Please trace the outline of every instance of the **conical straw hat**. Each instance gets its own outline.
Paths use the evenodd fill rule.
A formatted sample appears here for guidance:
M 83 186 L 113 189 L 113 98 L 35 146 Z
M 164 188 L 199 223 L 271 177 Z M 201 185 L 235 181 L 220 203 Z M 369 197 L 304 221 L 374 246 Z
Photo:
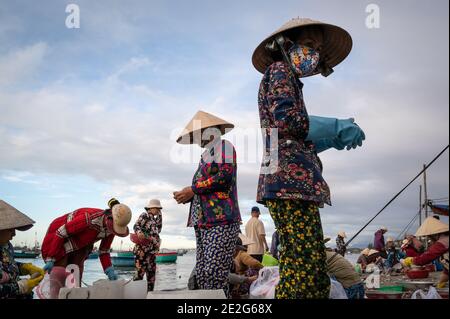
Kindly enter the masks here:
M 185 128 L 178 138 L 176 143 L 185 144 L 192 144 L 193 137 L 194 133 L 200 133 L 204 129 L 212 127 L 218 127 L 223 135 L 233 129 L 234 125 L 224 120 L 209 113 L 202 111 L 198 111 L 192 119 Z
M 415 235 L 417 237 L 428 236 L 442 233 L 449 232 L 449 225 L 446 224 L 438 220 L 433 217 L 428 217 L 420 227 L 417 231 Z
M 349 33 L 343 29 L 337 26 L 306 18 L 295 18 L 288 22 L 264 40 L 261 43 L 254 52 L 252 59 L 253 65 L 260 72 L 264 74 L 266 70 L 274 61 L 270 53 L 266 49 L 267 43 L 274 40 L 276 35 L 288 33 L 286 35 L 299 33 L 305 27 L 315 26 L 323 30 L 324 38 L 324 42 L 320 54 L 323 60 L 328 66 L 332 68 L 342 62 L 347 57 L 351 50 L 353 44 L 352 39 Z M 315 74 L 319 74 L 318 70 Z
M 371 255 L 379 253 L 379 251 L 374 249 L 371 249 L 368 254 L 368 256 L 372 256 Z
M 0 200 L 0 230 L 12 229 L 16 229 L 22 231 L 28 230 L 32 227 L 35 222 L 27 216 L 19 211 L 15 208 L 2 200 Z

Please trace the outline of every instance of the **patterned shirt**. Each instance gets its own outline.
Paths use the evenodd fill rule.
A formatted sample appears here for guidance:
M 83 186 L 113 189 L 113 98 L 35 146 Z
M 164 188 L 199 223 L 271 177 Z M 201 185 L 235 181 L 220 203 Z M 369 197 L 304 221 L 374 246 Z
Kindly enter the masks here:
M 343 256 L 345 256 L 346 250 L 347 250 L 345 244 L 344 238 L 340 236 L 339 235 L 336 239 L 336 243 L 337 249 L 336 247 L 336 252 Z
M 159 252 L 160 244 L 161 244 L 160 233 L 162 229 L 162 214 L 155 215 L 145 212 L 140 215 L 134 226 L 135 233 L 142 232 L 145 236 L 148 241 L 148 245 L 136 245 L 134 249 L 143 249 L 146 253 L 150 253 L 155 254 Z
M 17 263 L 14 259 L 14 250 L 12 245 L 9 243 L 0 247 L 0 299 L 4 299 L 15 298 L 20 297 L 18 282 L 20 279 L 20 263 Z
M 261 127 L 265 138 L 265 148 L 258 185 L 257 202 L 265 204 L 266 200 L 279 199 L 288 199 L 310 201 L 316 202 L 321 206 L 325 204 L 331 205 L 329 188 L 322 176 L 322 165 L 314 146 L 311 142 L 305 141 L 309 132 L 309 118 L 303 98 L 301 82 L 290 77 L 289 67 L 283 62 L 274 62 L 267 70 L 260 85 L 258 101 Z
M 210 228 L 221 225 L 221 226 L 239 223 L 241 218 L 238 201 L 237 187 L 236 183 L 237 177 L 237 171 L 236 152 L 234 147 L 229 141 L 218 139 L 212 146 L 203 153 L 197 170 L 193 177 L 192 186 L 193 193 L 198 196 L 200 205 L 194 206 L 191 201 L 190 216 L 188 222 L 188 226 L 192 226 L 191 222 L 193 211 L 196 215 L 197 228 Z

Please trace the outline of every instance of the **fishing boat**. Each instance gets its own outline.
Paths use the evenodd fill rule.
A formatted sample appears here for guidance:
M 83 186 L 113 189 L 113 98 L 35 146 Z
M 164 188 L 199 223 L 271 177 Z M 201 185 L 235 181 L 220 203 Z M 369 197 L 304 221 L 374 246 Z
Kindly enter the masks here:
M 91 252 L 88 257 L 88 259 L 95 259 L 99 258 L 99 253 L 97 252 Z
M 32 251 L 14 250 L 14 258 L 17 259 L 33 259 L 37 258 L 40 254 L 39 252 L 33 251 Z
M 163 253 L 157 254 L 156 259 L 156 263 L 174 263 L 177 261 L 178 253 L 176 252 L 166 252 L 168 253 Z
M 116 256 L 111 256 L 113 266 L 123 268 L 135 267 L 134 253 L 130 251 L 125 252 L 117 252 Z M 175 263 L 177 260 L 178 254 L 175 250 L 175 252 L 168 252 L 160 253 L 156 255 L 156 263 L 162 264 L 163 263 Z

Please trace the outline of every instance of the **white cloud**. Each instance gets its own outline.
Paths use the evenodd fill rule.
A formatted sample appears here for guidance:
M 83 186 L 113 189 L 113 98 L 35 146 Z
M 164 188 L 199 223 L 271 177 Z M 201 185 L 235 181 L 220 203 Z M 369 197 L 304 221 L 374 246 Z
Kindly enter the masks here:
M 40 42 L 33 45 L 17 50 L 10 52 L 6 55 L 0 56 L 0 74 L 2 75 L 0 78 L 0 86 L 5 85 L 9 86 L 15 84 L 26 77 L 32 76 L 37 69 L 41 64 L 48 50 L 47 44 L 43 42 Z

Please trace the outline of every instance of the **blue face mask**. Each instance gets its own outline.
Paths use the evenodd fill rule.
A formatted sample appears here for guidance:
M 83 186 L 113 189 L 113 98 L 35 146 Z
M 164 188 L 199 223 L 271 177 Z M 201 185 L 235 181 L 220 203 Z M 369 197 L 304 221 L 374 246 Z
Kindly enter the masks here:
M 297 73 L 300 78 L 310 76 L 317 72 L 317 68 L 319 64 L 320 60 L 320 56 L 319 52 L 309 47 L 303 45 L 295 44 L 289 49 L 289 55 L 293 66 Z

